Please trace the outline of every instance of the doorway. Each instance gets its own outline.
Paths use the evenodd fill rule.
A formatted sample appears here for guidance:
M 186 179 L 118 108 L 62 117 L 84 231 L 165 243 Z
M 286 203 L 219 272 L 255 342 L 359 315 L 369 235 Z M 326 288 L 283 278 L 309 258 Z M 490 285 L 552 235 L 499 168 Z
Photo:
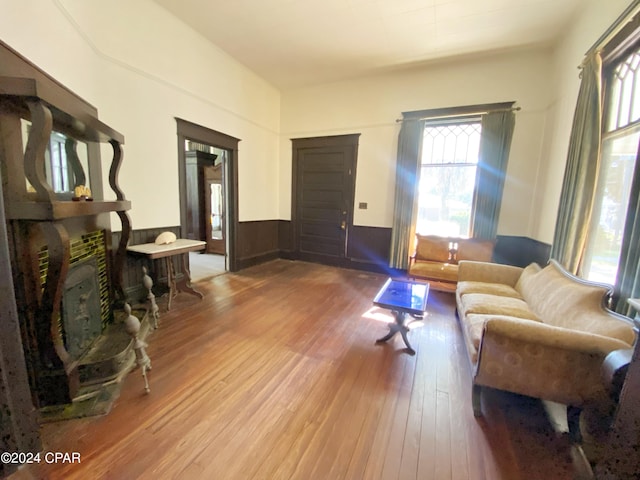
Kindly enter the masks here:
M 194 252 L 189 255 L 193 281 L 212 277 L 226 272 L 227 234 L 228 228 L 226 224 L 228 216 L 226 211 L 227 199 L 226 172 L 229 154 L 227 150 L 187 139 L 185 141 L 187 215 L 186 220 L 186 238 L 206 242 L 206 248 L 199 252 Z
M 207 219 L 205 235 L 207 243 L 206 252 L 214 254 L 226 255 L 226 194 L 224 168 L 224 164 L 222 162 L 208 169 L 205 173 L 205 196 L 209 198 L 205 203 L 205 218 Z
M 294 252 L 298 259 L 322 263 L 339 265 L 347 260 L 347 251 L 350 230 L 352 229 L 357 151 L 359 134 L 299 139 L 293 139 L 292 206 L 292 219 Z
M 204 253 L 190 255 L 192 281 L 220 273 L 237 270 L 236 248 L 237 214 L 237 153 L 239 140 L 222 133 L 176 118 L 178 130 L 178 146 L 181 224 L 181 236 L 185 238 L 201 240 L 207 243 Z

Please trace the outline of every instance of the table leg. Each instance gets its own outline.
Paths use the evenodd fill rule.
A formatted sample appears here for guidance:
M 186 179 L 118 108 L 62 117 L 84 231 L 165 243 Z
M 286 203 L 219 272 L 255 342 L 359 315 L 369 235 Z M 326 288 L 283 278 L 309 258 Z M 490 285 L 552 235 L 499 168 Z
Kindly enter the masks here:
M 191 283 L 191 279 L 188 264 L 188 254 L 182 254 L 182 274 L 183 276 L 182 280 L 178 283 L 177 287 L 179 291 L 193 295 L 201 299 L 205 296 L 202 293 L 194 289 Z
M 171 303 L 174 296 L 176 296 L 178 292 L 177 293 L 174 264 L 170 256 L 165 258 L 165 264 L 167 272 L 167 280 L 169 288 L 168 297 L 167 307 L 167 311 L 169 311 L 171 307 Z
M 385 342 L 392 338 L 396 333 L 400 333 L 409 353 L 413 355 L 415 354 L 415 351 L 410 344 L 407 335 L 407 333 L 409 330 L 405 323 L 406 316 L 405 312 L 395 311 L 391 311 L 394 315 L 395 319 L 395 323 L 389 324 L 389 333 L 380 339 L 376 340 L 376 343 Z

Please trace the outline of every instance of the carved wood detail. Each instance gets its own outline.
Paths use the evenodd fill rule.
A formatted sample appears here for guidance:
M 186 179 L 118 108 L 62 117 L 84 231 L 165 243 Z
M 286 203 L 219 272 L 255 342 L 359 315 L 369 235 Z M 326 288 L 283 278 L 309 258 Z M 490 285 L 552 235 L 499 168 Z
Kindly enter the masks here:
M 116 194 L 117 200 L 122 201 L 126 200 L 125 196 L 118 184 L 118 176 L 123 156 L 122 148 L 121 143 L 113 139 L 109 141 L 113 149 L 114 154 L 109 173 L 109 182 L 112 189 Z
M 38 201 L 48 201 L 50 202 L 55 200 L 55 194 L 46 181 L 45 166 L 45 154 L 52 130 L 52 115 L 50 110 L 40 101 L 31 100 L 26 102 L 30 110 L 32 123 L 24 156 L 24 171 L 27 178 L 35 190 Z
M 71 369 L 72 359 L 65 348 L 58 321 L 61 308 L 61 303 L 63 291 L 63 284 L 68 272 L 70 262 L 69 257 L 70 249 L 68 232 L 60 222 L 43 222 L 40 226 L 45 236 L 48 248 L 49 258 L 48 271 L 39 310 L 39 320 L 48 324 L 51 345 L 57 356 L 62 362 L 67 372 Z M 46 363 L 51 359 L 44 359 Z

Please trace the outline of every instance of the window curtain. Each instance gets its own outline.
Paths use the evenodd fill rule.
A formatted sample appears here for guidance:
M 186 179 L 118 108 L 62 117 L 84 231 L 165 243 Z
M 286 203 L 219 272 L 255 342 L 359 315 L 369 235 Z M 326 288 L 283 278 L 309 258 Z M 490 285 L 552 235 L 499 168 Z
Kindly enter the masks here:
M 615 310 L 619 313 L 632 317 L 636 315 L 626 301 L 630 298 L 640 298 L 640 165 L 637 159 L 631 190 L 623 238 L 616 282 L 616 289 Z
M 418 187 L 421 158 L 421 150 L 424 127 L 424 121 L 417 119 L 404 119 L 399 134 L 396 173 L 395 192 L 394 215 L 390 253 L 390 267 L 400 269 L 407 269 L 410 255 L 410 249 L 413 244 L 412 240 L 415 235 L 415 222 L 417 214 Z
M 495 239 L 496 235 L 508 159 L 515 123 L 515 115 L 512 109 L 505 111 L 499 111 L 487 113 L 482 116 L 482 129 L 479 152 L 478 170 L 474 192 L 474 207 L 472 223 L 472 234 L 473 238 Z
M 602 110 L 601 91 L 601 76 L 602 62 L 599 52 L 595 51 L 585 59 L 581 73 L 581 84 L 576 105 L 564 177 L 553 242 L 550 255 L 572 273 L 577 274 L 579 269 L 586 243 L 587 235 L 592 214 L 600 160 Z

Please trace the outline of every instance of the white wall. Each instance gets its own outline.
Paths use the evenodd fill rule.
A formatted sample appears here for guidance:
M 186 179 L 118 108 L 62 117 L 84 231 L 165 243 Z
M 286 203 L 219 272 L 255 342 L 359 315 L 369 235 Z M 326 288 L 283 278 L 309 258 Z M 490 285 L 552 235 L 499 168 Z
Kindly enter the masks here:
M 533 237 L 551 244 L 553 239 L 556 216 L 562 185 L 574 110 L 580 84 L 578 67 L 582 61 L 586 52 L 615 21 L 632 1 L 628 0 L 584 0 L 578 15 L 568 28 L 564 36 L 558 44 L 553 59 L 553 74 L 554 96 L 546 131 L 548 139 L 544 147 L 543 161 L 541 165 L 541 183 L 544 187 L 539 190 L 539 195 L 536 200 L 539 210 L 534 227 Z
M 72 90 L 97 107 L 101 120 L 125 136 L 124 159 L 120 174 L 120 186 L 132 202 L 131 219 L 135 229 L 175 225 L 180 224 L 177 157 L 176 116 L 241 139 L 239 150 L 239 217 L 240 221 L 278 218 L 279 208 L 277 161 L 280 108 L 280 95 L 278 91 L 149 0 L 121 0 L 99 1 L 75 0 L 0 0 L 0 38 L 6 43 Z M 106 179 L 110 149 L 103 150 L 105 194 L 110 192 Z
M 564 168 L 569 134 L 579 82 L 577 67 L 584 53 L 626 7 L 630 0 L 586 0 L 562 41 L 552 53 L 544 50 L 517 52 L 431 64 L 415 69 L 289 91 L 282 94 L 149 0 L 20 0 L 0 0 L 0 38 L 99 109 L 100 119 L 126 136 L 125 153 L 119 184 L 133 204 L 131 213 L 134 229 L 179 224 L 179 212 L 176 129 L 174 116 L 241 138 L 239 173 L 239 220 L 290 219 L 291 201 L 291 138 L 354 133 L 361 133 L 356 184 L 356 203 L 368 202 L 368 210 L 355 210 L 356 225 L 390 227 L 392 222 L 396 149 L 399 126 L 395 121 L 403 111 L 515 100 L 522 110 L 518 111 L 498 234 L 527 236 L 551 243 Z
M 530 203 L 538 188 L 537 179 L 552 88 L 548 73 L 552 66 L 550 53 L 543 49 L 472 58 L 428 65 L 418 69 L 394 72 L 383 75 L 288 91 L 282 93 L 280 200 L 280 217 L 290 219 L 291 175 L 291 138 L 354 133 L 361 133 L 357 170 L 355 203 L 368 202 L 368 210 L 356 210 L 354 221 L 357 225 L 388 227 L 392 226 L 396 154 L 399 125 L 395 120 L 405 111 L 509 101 L 515 101 L 523 109 L 516 114 L 516 123 L 498 232 L 507 235 L 532 236 L 535 210 Z

